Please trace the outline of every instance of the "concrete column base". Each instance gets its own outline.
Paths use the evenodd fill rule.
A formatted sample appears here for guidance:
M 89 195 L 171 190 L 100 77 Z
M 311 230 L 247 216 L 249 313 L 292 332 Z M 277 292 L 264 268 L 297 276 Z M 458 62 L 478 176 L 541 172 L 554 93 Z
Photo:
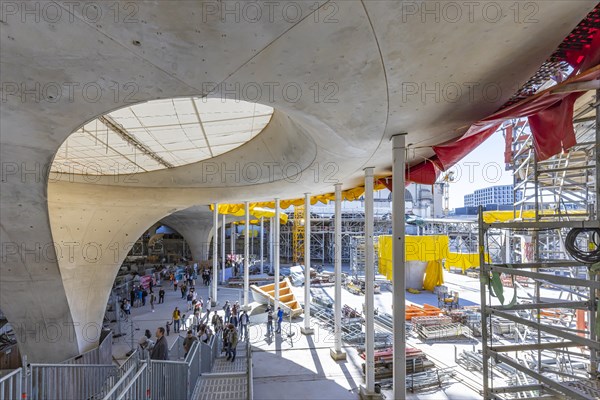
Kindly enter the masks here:
M 217 301 L 213 301 L 215 300 L 211 301 L 211 307 L 213 308 L 217 306 Z
M 382 399 L 382 395 L 379 393 L 372 392 L 368 392 L 365 386 L 361 385 L 359 391 L 359 398 L 363 400 L 378 400 Z
M 241 310 L 243 311 L 247 311 L 248 312 L 252 310 L 251 306 L 247 305 L 249 306 L 241 306 Z
M 336 349 L 332 348 L 330 350 L 330 356 L 336 361 L 346 360 L 346 356 L 347 356 L 346 352 L 342 351 L 336 351 Z
M 314 334 L 314 330 L 311 328 L 301 327 L 301 333 L 305 335 L 312 335 Z

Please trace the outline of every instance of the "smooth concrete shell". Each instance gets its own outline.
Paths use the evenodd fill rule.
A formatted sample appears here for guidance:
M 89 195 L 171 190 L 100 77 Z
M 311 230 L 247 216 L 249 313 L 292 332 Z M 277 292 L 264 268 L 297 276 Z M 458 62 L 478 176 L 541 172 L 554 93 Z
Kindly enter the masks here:
M 424 2 L 370 1 L 318 2 L 322 6 L 315 11 L 315 2 L 280 2 L 271 14 L 263 2 L 263 16 L 255 22 L 243 15 L 245 2 L 158 1 L 154 2 L 64 2 L 61 17 L 40 13 L 39 18 L 24 13 L 25 2 L 13 2 L 19 9 L 2 12 L 0 38 L 2 97 L 0 116 L 2 175 L 0 232 L 2 236 L 0 307 L 16 328 L 22 353 L 34 361 L 59 361 L 95 345 L 84 325 L 99 324 L 110 286 L 126 247 L 151 224 L 175 212 L 210 203 L 297 197 L 303 194 L 331 191 L 334 183 L 359 184 L 364 166 L 375 167 L 375 174 L 391 172 L 390 136 L 408 131 L 409 160 L 415 163 L 432 154 L 430 146 L 460 135 L 474 121 L 496 110 L 526 81 L 595 4 L 595 1 L 533 1 L 534 9 L 515 14 L 510 2 L 484 2 L 460 18 L 423 15 Z M 123 176 L 94 178 L 64 174 L 47 175 L 54 154 L 71 132 L 98 116 L 133 103 L 162 98 L 205 95 L 234 97 L 267 104 L 277 109 L 270 125 L 252 141 L 211 161 L 131 177 Z M 256 180 L 241 173 L 252 163 L 266 163 L 265 170 L 280 168 Z M 214 175 L 215 165 L 229 171 L 238 163 L 241 172 Z M 486 6 L 500 8 L 500 18 L 484 13 Z M 97 246 L 105 251 L 94 259 L 88 252 Z M 212 7 L 222 5 L 234 10 L 232 16 Z M 247 89 L 256 86 L 263 88 L 259 99 Z M 492 86 L 499 92 L 493 96 L 478 89 Z M 446 92 L 457 86 L 464 88 L 460 93 Z M 301 17 L 295 18 L 290 7 L 295 7 Z M 59 247 L 57 258 L 53 243 Z

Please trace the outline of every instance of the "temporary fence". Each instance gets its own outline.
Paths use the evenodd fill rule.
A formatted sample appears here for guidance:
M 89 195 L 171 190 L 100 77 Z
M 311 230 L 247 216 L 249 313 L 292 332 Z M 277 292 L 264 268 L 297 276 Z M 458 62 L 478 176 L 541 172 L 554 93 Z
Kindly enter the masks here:
M 0 400 L 9 400 L 16 399 L 20 397 L 22 393 L 22 369 L 20 368 L 9 372 L 4 375 L 0 376 Z
M 115 365 L 79 364 L 30 364 L 27 369 L 26 390 L 24 398 L 35 400 L 57 399 L 66 400 L 76 400 L 102 397 L 117 382 L 118 369 Z

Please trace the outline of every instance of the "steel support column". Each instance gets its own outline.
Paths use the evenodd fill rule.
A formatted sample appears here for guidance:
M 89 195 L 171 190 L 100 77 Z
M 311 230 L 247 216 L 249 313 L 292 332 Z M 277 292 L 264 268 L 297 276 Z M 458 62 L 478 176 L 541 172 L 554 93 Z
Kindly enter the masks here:
M 400 134 L 392 137 L 393 156 L 392 207 L 393 226 L 392 259 L 393 271 L 392 275 L 393 285 L 393 364 L 393 399 L 406 399 L 406 356 L 405 351 L 406 343 L 405 320 L 405 292 L 406 288 L 405 267 L 405 177 L 406 159 L 405 134 Z
M 334 233 L 334 266 L 335 284 L 334 307 L 334 348 L 329 352 L 334 360 L 341 360 L 346 359 L 346 353 L 342 351 L 341 344 L 342 344 L 341 325 L 341 310 L 342 306 L 341 293 L 341 259 L 342 255 L 341 218 L 341 203 L 342 199 L 341 192 L 342 183 L 335 184 L 335 210 Z
M 274 288 L 274 308 L 276 311 L 279 306 L 279 288 L 280 266 L 280 203 L 280 199 L 276 197 L 275 201 L 275 205 L 274 230 L 273 234 L 274 238 L 274 280 L 275 285 Z
M 262 274 L 264 270 L 264 237 L 263 233 L 264 229 L 264 217 L 261 217 L 260 220 L 260 253 L 259 251 L 260 257 L 260 273 Z
M 222 226 L 221 245 L 222 267 L 222 282 L 224 283 L 226 279 L 225 275 L 226 261 L 226 252 L 225 248 L 226 238 L 226 218 L 225 214 L 222 214 Z
M 374 318 L 374 249 L 373 245 L 374 217 L 374 185 L 373 168 L 369 167 L 364 169 L 365 175 L 365 189 L 364 200 L 365 226 L 364 230 L 365 234 L 365 357 L 365 387 L 361 389 L 361 397 L 366 398 L 371 398 L 375 397 L 375 371 L 374 348 L 375 335 Z
M 305 193 L 305 213 L 304 236 L 304 258 L 305 274 L 304 315 L 304 326 L 301 331 L 304 335 L 309 335 L 314 333 L 310 326 L 310 304 L 311 300 L 310 291 L 310 267 L 311 263 L 310 242 L 311 229 L 310 200 L 310 193 Z
M 243 296 L 244 302 L 244 309 L 248 309 L 249 305 L 249 297 L 248 299 L 249 291 L 249 266 L 250 268 L 249 259 L 249 247 L 250 225 L 250 212 L 249 203 L 247 200 L 245 203 L 245 222 L 244 245 L 244 292 Z

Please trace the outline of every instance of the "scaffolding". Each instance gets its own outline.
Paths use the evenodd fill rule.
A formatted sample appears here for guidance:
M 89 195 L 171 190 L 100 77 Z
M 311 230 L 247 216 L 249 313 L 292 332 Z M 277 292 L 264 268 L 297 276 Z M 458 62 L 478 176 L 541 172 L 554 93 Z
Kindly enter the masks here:
M 573 148 L 548 160 L 538 161 L 533 150 L 532 134 L 526 121 L 518 120 L 504 126 L 505 132 L 512 141 L 511 154 L 513 168 L 515 201 L 513 222 L 484 223 L 482 209 L 479 213 L 478 236 L 480 247 L 481 281 L 482 341 L 484 399 L 545 398 L 560 398 L 579 399 L 600 398 L 600 387 L 598 379 L 598 353 L 600 349 L 596 325 L 600 285 L 597 274 L 587 265 L 574 260 L 565 249 L 565 237 L 572 228 L 600 228 L 598 204 L 599 168 L 597 149 L 600 126 L 597 122 L 597 110 L 600 93 L 587 92 L 575 105 L 574 120 L 577 143 Z M 578 237 L 579 248 L 589 248 L 592 239 L 588 237 Z M 501 251 L 485 263 L 484 254 L 494 247 Z
M 299 263 L 304 260 L 305 238 L 305 208 L 302 204 L 301 206 L 294 206 L 294 214 L 292 230 L 293 238 L 292 247 L 293 263 Z

